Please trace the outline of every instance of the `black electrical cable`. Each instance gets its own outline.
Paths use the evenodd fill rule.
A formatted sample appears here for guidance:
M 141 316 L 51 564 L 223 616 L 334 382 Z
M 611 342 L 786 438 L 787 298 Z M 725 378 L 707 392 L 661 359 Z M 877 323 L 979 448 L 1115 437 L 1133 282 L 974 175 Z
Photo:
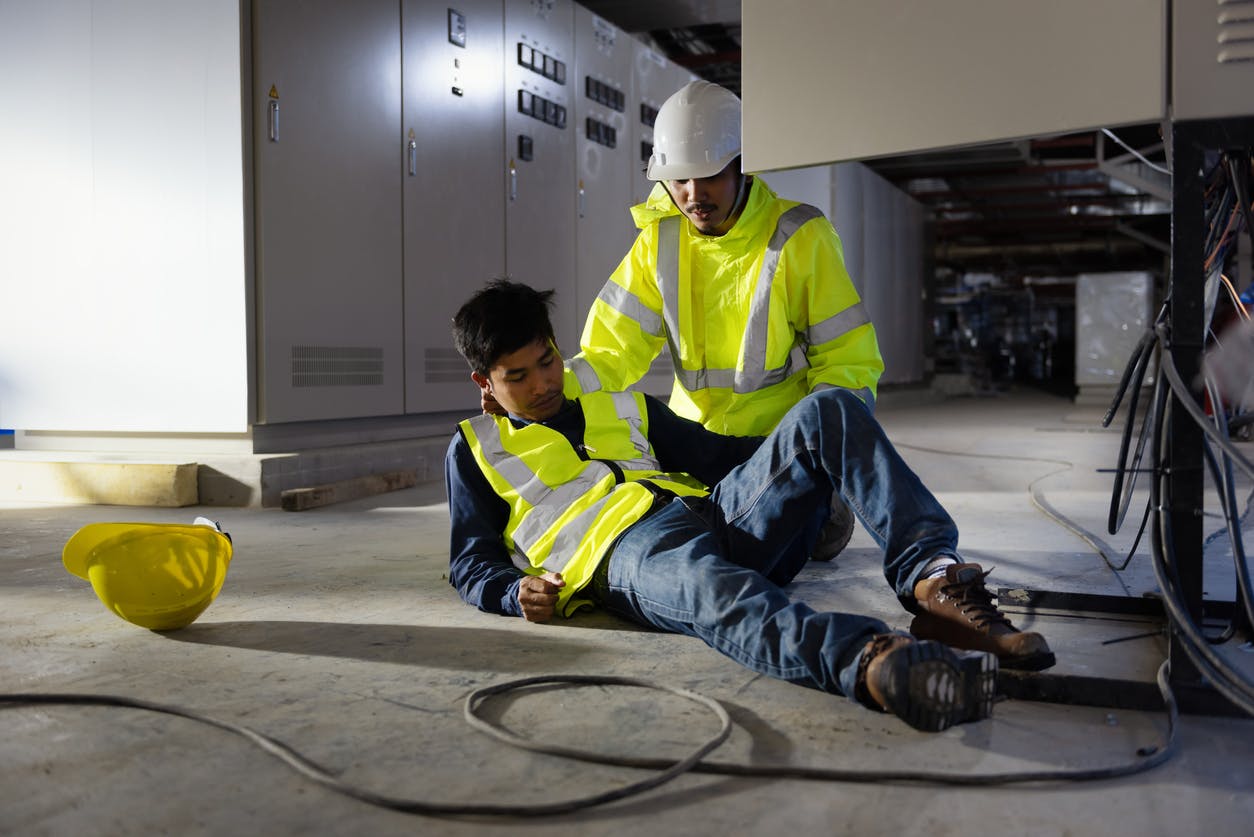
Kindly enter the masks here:
M 1136 751 L 1137 760 L 1105 767 L 989 773 L 956 773 L 916 770 L 876 770 L 707 762 L 701 758 L 724 742 L 730 733 L 731 719 L 719 702 L 686 690 L 632 678 L 606 676 L 550 675 L 523 678 L 477 689 L 464 701 L 464 719 L 475 728 L 496 739 L 527 750 L 601 764 L 659 771 L 655 776 L 604 792 L 561 802 L 533 804 L 442 803 L 386 795 L 349 783 L 283 742 L 249 728 L 182 707 L 115 695 L 68 693 L 34 693 L 0 694 L 0 709 L 32 705 L 90 705 L 137 709 L 185 718 L 239 735 L 308 779 L 329 790 L 375 806 L 406 813 L 446 816 L 536 817 L 568 813 L 616 801 L 659 786 L 686 772 L 750 778 L 792 779 L 857 783 L 914 783 L 973 786 L 1100 780 L 1139 774 L 1165 763 L 1175 752 L 1178 708 L 1168 680 L 1169 662 L 1162 663 L 1156 676 L 1167 717 L 1167 730 L 1159 744 L 1143 746 Z M 621 685 L 666 691 L 707 706 L 721 722 L 719 731 L 685 758 L 680 760 L 615 756 L 551 745 L 522 738 L 480 717 L 477 710 L 485 698 L 543 684 Z
M 1116 414 L 1119 407 L 1133 377 L 1134 367 L 1142 366 L 1141 375 L 1138 380 L 1142 380 L 1144 373 L 1144 365 L 1141 361 L 1143 357 L 1157 338 L 1152 327 L 1146 329 L 1133 350 L 1122 374 L 1110 406 L 1101 423 L 1103 427 L 1108 427 Z M 1135 408 L 1130 408 L 1130 413 L 1135 413 Z
M 1239 526 L 1241 515 L 1237 512 L 1236 491 L 1231 459 L 1226 455 L 1222 457 L 1222 467 L 1209 442 L 1204 439 L 1203 451 L 1212 470 L 1212 476 L 1220 495 L 1235 568 L 1236 586 L 1240 606 L 1229 623 L 1225 636 L 1229 638 L 1242 628 L 1248 631 L 1254 624 L 1254 585 L 1251 581 L 1249 567 Z M 1214 410 L 1214 426 L 1226 437 L 1228 428 L 1222 417 L 1221 400 L 1217 385 L 1211 376 L 1205 376 L 1206 385 Z
M 284 743 L 247 727 L 177 706 L 121 696 L 106 695 L 37 693 L 0 695 L 0 705 L 48 704 L 97 705 L 139 709 L 181 717 L 213 726 L 238 735 L 275 757 L 304 777 L 330 790 L 375 806 L 407 813 L 446 816 L 536 817 L 558 815 L 604 804 L 646 791 L 665 783 L 690 770 L 707 754 L 725 741 L 731 730 L 731 719 L 719 702 L 687 690 L 630 678 L 552 675 L 527 678 L 477 689 L 468 696 L 464 706 L 464 718 L 473 726 L 513 745 L 534 751 L 579 758 L 583 753 L 519 738 L 483 721 L 475 712 L 483 698 L 506 691 L 535 685 L 556 683 L 636 686 L 668 692 L 706 706 L 720 721 L 719 731 L 685 758 L 669 762 L 655 775 L 611 790 L 575 799 L 541 803 L 496 804 L 481 802 L 450 803 L 411 799 L 379 793 L 344 781 L 328 770 Z
M 1254 238 L 1254 207 L 1251 203 L 1251 197 L 1247 187 L 1248 183 L 1247 179 L 1250 168 L 1250 158 L 1248 154 L 1242 159 L 1230 154 L 1226 156 L 1227 169 L 1244 220 L 1247 234 Z M 1240 162 L 1246 162 L 1245 172 L 1241 171 Z
M 1240 533 L 1236 529 L 1237 514 L 1233 503 L 1229 509 L 1231 497 L 1228 491 L 1231 479 L 1231 467 L 1225 458 L 1227 473 L 1223 472 L 1209 442 L 1203 437 L 1203 449 L 1204 457 L 1220 496 L 1220 501 L 1223 505 L 1225 524 L 1234 552 L 1234 557 L 1243 556 Z M 1217 636 L 1207 636 L 1207 641 L 1213 644 L 1223 644 L 1234 637 L 1242 621 L 1239 610 L 1228 622 L 1223 631 Z M 1239 563 L 1243 558 L 1235 558 Z
M 1167 341 L 1167 333 L 1165 325 L 1160 324 L 1157 328 L 1164 349 L 1160 352 L 1160 371 L 1176 397 L 1174 402 L 1182 405 L 1191 418 L 1213 442 L 1221 448 L 1230 460 L 1238 465 L 1249 476 L 1254 477 L 1254 464 L 1249 461 L 1224 434 L 1219 431 L 1196 403 L 1189 389 L 1181 377 L 1175 365 L 1173 354 Z M 1254 617 L 1254 584 L 1246 561 L 1242 560 L 1238 565 L 1239 589 L 1247 611 L 1247 619 Z M 1157 466 L 1155 472 L 1160 473 Z
M 1153 355 L 1153 348 L 1157 346 L 1156 337 L 1151 329 L 1148 335 L 1151 339 L 1135 363 L 1135 378 L 1137 385 L 1129 399 L 1128 413 L 1121 439 L 1106 530 L 1111 534 L 1117 533 L 1122 526 L 1133 495 L 1148 436 L 1148 428 L 1152 426 L 1156 411 L 1160 408 L 1157 379 L 1147 414 L 1143 421 L 1130 467 L 1128 461 L 1128 449 L 1136 421 L 1141 385 L 1148 364 Z M 1117 401 L 1111 408 L 1112 413 L 1117 407 Z M 1126 477 L 1130 471 L 1131 479 Z
M 1158 437 L 1154 446 L 1154 472 L 1159 476 L 1151 482 L 1151 504 L 1157 511 L 1158 525 L 1152 527 L 1152 565 L 1171 624 L 1171 628 L 1181 647 L 1202 676 L 1224 697 L 1247 713 L 1254 714 L 1254 684 L 1227 666 L 1210 645 L 1185 604 L 1177 569 L 1178 564 L 1174 551 L 1170 516 L 1166 511 L 1172 500 L 1168 493 L 1170 471 L 1162 466 L 1171 433 L 1172 410 L 1174 403 L 1182 404 L 1189 416 L 1209 435 L 1213 430 L 1180 380 L 1163 329 L 1159 337 L 1164 341 L 1161 368 L 1177 397 L 1168 404 L 1158 428 Z
M 1162 594 L 1162 600 L 1170 618 L 1172 633 L 1201 676 L 1217 691 L 1233 704 L 1248 713 L 1254 715 L 1254 684 L 1245 681 L 1219 658 L 1202 634 L 1184 603 L 1175 569 L 1175 558 L 1172 543 L 1170 516 L 1161 512 L 1158 516 L 1158 525 L 1152 528 L 1153 547 L 1152 554 L 1154 559 L 1151 563 Z M 1157 501 L 1162 501 L 1167 474 L 1154 481 L 1153 495 Z
M 1099 537 L 1055 509 L 1045 498 L 1037 484 L 1048 478 L 1074 468 L 1074 463 L 1047 458 L 981 454 L 932 448 L 895 441 L 894 446 L 900 449 L 909 449 L 929 453 L 960 457 L 989 459 L 1001 462 L 1008 461 L 1019 461 L 1062 465 L 1060 469 L 1047 473 L 1035 479 L 1028 485 L 1027 490 L 1034 507 L 1047 517 L 1084 541 L 1104 562 L 1112 571 L 1119 572 L 1126 568 L 1134 554 L 1140 539 L 1140 534 L 1121 564 L 1116 565 L 1112 557 L 1118 552 Z

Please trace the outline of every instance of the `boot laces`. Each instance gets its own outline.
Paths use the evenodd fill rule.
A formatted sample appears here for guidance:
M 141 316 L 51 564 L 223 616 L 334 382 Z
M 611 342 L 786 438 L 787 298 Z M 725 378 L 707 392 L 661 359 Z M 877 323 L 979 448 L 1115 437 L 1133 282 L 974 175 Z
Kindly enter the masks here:
M 983 580 L 992 572 L 991 568 L 972 580 L 949 583 L 941 586 L 942 593 L 953 599 L 958 609 L 978 627 L 985 628 L 992 624 L 1001 623 L 1012 629 L 1011 621 L 992 603 L 992 597 Z

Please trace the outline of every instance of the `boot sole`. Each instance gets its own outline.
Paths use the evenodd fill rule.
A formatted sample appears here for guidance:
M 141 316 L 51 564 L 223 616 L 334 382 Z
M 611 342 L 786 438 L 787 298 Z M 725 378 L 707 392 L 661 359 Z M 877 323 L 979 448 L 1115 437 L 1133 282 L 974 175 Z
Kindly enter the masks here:
M 954 651 L 938 642 L 920 641 L 898 649 L 884 662 L 882 690 L 888 704 L 887 709 L 913 727 L 922 731 L 934 732 L 943 730 L 958 723 L 981 720 L 991 716 L 995 697 L 998 662 L 994 654 L 981 651 Z
M 1039 671 L 1052 667 L 1057 662 L 1054 653 L 1047 650 L 1025 655 L 1000 654 L 996 649 L 995 641 L 983 634 L 948 620 L 924 612 L 914 616 L 908 631 L 917 638 L 941 642 L 951 646 L 997 654 L 1001 668 L 1028 671 Z

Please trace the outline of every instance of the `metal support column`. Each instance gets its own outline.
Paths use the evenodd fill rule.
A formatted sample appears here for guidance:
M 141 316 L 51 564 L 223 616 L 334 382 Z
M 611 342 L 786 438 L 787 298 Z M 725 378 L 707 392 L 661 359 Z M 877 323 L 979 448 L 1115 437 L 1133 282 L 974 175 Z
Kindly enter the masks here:
M 1204 158 L 1208 123 L 1173 123 L 1172 128 L 1172 223 L 1169 307 L 1171 346 L 1175 363 L 1184 381 L 1193 381 L 1197 375 L 1204 346 L 1204 185 Z M 1164 547 L 1173 553 L 1179 569 L 1181 589 L 1193 620 L 1201 623 L 1202 586 L 1203 434 L 1173 394 L 1170 404 L 1171 426 L 1164 461 L 1169 470 L 1164 495 L 1168 524 Z M 1172 687 L 1178 694 L 1202 686 L 1198 673 L 1172 633 L 1169 646 Z

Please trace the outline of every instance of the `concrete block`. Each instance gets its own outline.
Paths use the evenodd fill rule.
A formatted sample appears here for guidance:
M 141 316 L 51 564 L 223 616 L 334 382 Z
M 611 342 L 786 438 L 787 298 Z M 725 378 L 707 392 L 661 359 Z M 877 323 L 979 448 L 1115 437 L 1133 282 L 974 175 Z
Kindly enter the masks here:
M 198 505 L 197 463 L 169 463 L 0 460 L 0 500 L 11 502 L 31 501 L 35 502 L 170 507 Z

